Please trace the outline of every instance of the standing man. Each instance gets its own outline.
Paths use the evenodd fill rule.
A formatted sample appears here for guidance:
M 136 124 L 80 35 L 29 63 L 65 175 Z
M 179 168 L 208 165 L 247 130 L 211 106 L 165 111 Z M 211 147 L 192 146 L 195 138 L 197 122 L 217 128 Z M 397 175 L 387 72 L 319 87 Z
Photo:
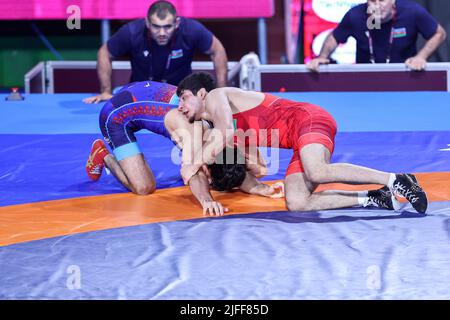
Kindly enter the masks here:
M 329 57 L 340 44 L 345 43 L 350 36 L 355 37 L 357 44 L 356 63 L 405 63 L 408 68 L 418 71 L 425 69 L 427 60 L 446 38 L 446 33 L 442 26 L 420 5 L 409 0 L 368 0 L 366 4 L 357 5 L 348 11 L 339 25 L 326 39 L 318 57 L 310 61 L 307 67 L 312 71 L 318 71 L 321 64 L 326 64 L 330 62 Z M 416 42 L 419 32 L 427 41 L 423 48 L 417 53 Z
M 217 80 L 219 86 L 226 86 L 227 78 L 227 57 L 224 47 L 216 37 L 198 21 L 177 16 L 176 8 L 168 1 L 157 1 L 150 6 L 146 18 L 130 22 L 120 28 L 98 51 L 97 67 L 101 90 L 101 94 L 84 99 L 84 103 L 96 103 L 112 98 L 112 87 L 111 82 L 112 68 L 111 59 L 128 56 L 130 60 L 132 69 L 131 82 L 150 80 L 160 82 L 166 82 L 176 86 L 181 80 L 192 72 L 191 64 L 195 50 L 208 54 L 213 62 Z

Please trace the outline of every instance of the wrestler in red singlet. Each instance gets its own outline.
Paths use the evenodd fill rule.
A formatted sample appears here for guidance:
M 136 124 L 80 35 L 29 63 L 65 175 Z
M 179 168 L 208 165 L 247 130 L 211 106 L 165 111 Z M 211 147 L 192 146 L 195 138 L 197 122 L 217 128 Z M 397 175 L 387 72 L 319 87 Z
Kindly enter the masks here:
M 245 131 L 252 129 L 256 131 L 257 137 L 256 136 L 258 146 L 266 146 L 271 147 L 275 142 L 270 140 L 274 137 L 279 136 L 279 145 L 274 147 L 290 149 L 294 149 L 294 153 L 286 172 L 286 176 L 295 173 L 304 172 L 300 156 L 300 150 L 306 145 L 313 143 L 318 143 L 324 145 L 332 155 L 334 147 L 334 140 L 337 128 L 336 123 L 332 116 L 326 111 L 320 107 L 312 104 L 287 100 L 265 93 L 265 97 L 262 103 L 256 107 L 246 111 L 234 114 L 233 116 L 236 128 Z M 271 130 L 278 130 L 278 135 L 271 134 Z M 268 133 L 263 137 L 264 128 Z

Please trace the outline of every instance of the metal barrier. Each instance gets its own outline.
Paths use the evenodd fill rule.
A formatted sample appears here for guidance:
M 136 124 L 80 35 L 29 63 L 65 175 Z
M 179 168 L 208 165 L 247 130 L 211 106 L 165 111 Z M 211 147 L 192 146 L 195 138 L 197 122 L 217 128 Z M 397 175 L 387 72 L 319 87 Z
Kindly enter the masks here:
M 40 62 L 35 66 L 30 70 L 30 71 L 26 73 L 24 77 L 25 91 L 27 93 L 42 93 L 46 92 L 46 86 L 45 88 L 46 83 L 45 74 L 45 64 L 44 62 Z
M 311 91 L 320 92 L 360 91 L 450 91 L 450 63 L 428 63 L 425 71 L 417 72 L 408 70 L 405 64 L 382 64 L 324 65 L 320 67 L 320 72 L 310 72 L 305 65 L 261 65 L 250 72 L 254 73 L 248 76 L 253 81 L 250 85 L 254 90 L 268 92 L 286 91 L 305 92 Z
M 96 69 L 97 61 L 46 61 L 38 64 L 25 75 L 25 93 L 94 93 L 99 91 L 99 83 Z M 129 61 L 112 61 L 112 88 L 117 87 L 129 83 L 131 74 L 131 65 Z M 235 71 L 239 66 L 239 62 L 229 62 L 228 67 L 230 71 L 229 84 L 233 86 L 239 86 L 239 73 Z M 212 62 L 193 62 L 192 67 L 193 71 L 200 71 L 213 72 L 214 67 Z
M 228 78 L 229 85 L 248 90 L 268 92 L 305 92 L 380 91 L 443 91 L 450 92 L 450 63 L 428 63 L 425 71 L 417 72 L 411 71 L 403 64 L 381 64 L 321 65 L 319 73 L 309 71 L 305 65 L 292 64 L 276 65 L 262 65 L 256 53 L 249 53 L 238 62 L 228 62 L 229 71 Z M 99 88 L 95 61 L 48 61 L 39 63 L 25 75 L 25 93 L 71 93 L 98 92 Z M 112 87 L 117 87 L 128 83 L 131 75 L 131 67 L 128 61 L 113 61 Z M 212 62 L 192 62 L 193 71 L 202 71 L 213 72 L 214 68 Z

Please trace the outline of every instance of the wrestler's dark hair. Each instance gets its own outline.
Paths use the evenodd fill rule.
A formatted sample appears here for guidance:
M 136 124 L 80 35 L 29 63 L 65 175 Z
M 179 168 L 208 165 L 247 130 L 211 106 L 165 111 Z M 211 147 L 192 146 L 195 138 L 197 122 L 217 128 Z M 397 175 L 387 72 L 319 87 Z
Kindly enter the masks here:
M 176 7 L 175 9 L 174 5 L 167 1 L 157 1 L 151 5 L 148 10 L 147 15 L 149 22 L 151 16 L 156 13 L 157 17 L 162 20 L 166 18 L 167 14 L 169 13 L 175 17 L 177 16 Z
M 246 176 L 246 171 L 245 160 L 241 153 L 237 149 L 225 148 L 218 156 L 217 154 L 216 160 L 213 164 L 209 164 L 208 167 L 209 168 L 212 180 L 211 185 L 212 189 L 219 191 L 228 191 L 236 187 L 241 186 Z
M 215 80 L 211 74 L 204 72 L 196 72 L 184 78 L 179 84 L 177 90 L 177 94 L 179 98 L 184 90 L 190 90 L 195 96 L 199 90 L 203 88 L 208 92 L 216 88 L 216 84 Z

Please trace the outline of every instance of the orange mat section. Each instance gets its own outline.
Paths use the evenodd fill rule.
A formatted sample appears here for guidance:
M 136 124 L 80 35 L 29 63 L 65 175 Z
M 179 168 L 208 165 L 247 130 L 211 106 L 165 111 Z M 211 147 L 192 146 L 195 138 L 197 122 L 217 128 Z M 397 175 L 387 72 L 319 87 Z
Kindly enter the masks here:
M 29 241 L 78 233 L 159 222 L 203 218 L 201 209 L 187 187 L 157 190 L 154 194 L 147 196 L 137 196 L 130 193 L 51 201 L 19 205 L 0 207 L 0 246 Z M 240 214 L 260 212 L 285 211 L 284 199 L 272 199 L 248 195 L 240 192 L 226 193 L 219 193 L 213 192 L 214 198 L 230 208 L 229 214 Z M 417 178 L 426 191 L 430 201 L 450 201 L 450 171 L 441 173 L 429 173 L 417 174 Z M 377 187 L 373 185 L 364 185 L 354 186 L 339 184 L 322 185 L 319 190 L 330 189 L 353 190 L 360 190 L 373 189 Z

